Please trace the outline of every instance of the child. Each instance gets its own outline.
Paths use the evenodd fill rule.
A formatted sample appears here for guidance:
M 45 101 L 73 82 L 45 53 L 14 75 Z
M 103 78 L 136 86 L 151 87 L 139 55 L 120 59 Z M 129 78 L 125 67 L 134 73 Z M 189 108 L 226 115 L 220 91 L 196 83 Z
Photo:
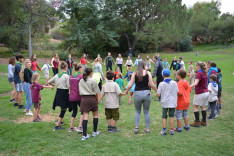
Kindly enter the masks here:
M 68 75 L 72 75 L 72 69 L 73 59 L 72 59 L 70 54 L 69 53 L 67 60 L 66 58 L 66 62 L 68 66 L 68 72 L 67 70 Z
M 49 60 L 47 60 L 45 64 L 43 66 L 41 70 L 45 69 L 44 70 L 44 76 L 46 80 L 45 79 L 45 84 L 47 84 L 49 77 L 49 71 L 50 67 L 54 67 L 49 65 Z
M 176 80 L 176 74 L 177 74 L 176 70 L 177 62 L 177 58 L 175 56 L 171 64 L 170 69 L 170 70 L 173 69 L 174 80 Z
M 33 106 L 34 104 L 33 118 L 33 122 L 40 122 L 42 121 L 42 117 L 41 119 L 39 115 L 41 108 L 41 101 L 40 103 L 41 99 L 40 90 L 42 90 L 44 88 L 49 88 L 53 89 L 53 87 L 52 86 L 48 86 L 42 85 L 38 83 L 40 76 L 38 73 L 36 73 L 32 75 L 32 84 L 30 88 L 31 90 L 32 100 Z
M 41 69 L 38 65 L 36 59 L 36 55 L 32 55 L 31 58 L 31 67 L 32 73 L 37 73 L 37 67 L 41 72 Z
M 150 58 L 148 54 L 147 57 L 145 61 L 146 66 L 146 70 L 151 71 L 151 62 L 154 63 Z
M 176 81 L 178 81 L 177 76 L 177 71 L 179 71 L 182 67 L 180 63 L 182 61 L 178 60 L 177 59 L 176 72 Z
M 128 71 L 130 67 L 134 66 L 132 61 L 129 55 L 127 61 L 126 59 L 126 64 L 124 66 L 128 65 L 127 66 L 127 71 Z
M 186 71 L 182 69 L 178 71 L 177 79 L 179 80 L 177 84 L 178 86 L 179 91 L 178 94 L 178 98 L 176 110 L 177 126 L 178 127 L 174 130 L 180 133 L 181 131 L 182 133 L 181 123 L 182 125 L 182 116 L 184 119 L 185 125 L 184 129 L 188 131 L 190 131 L 188 116 L 188 110 L 190 103 L 190 95 L 191 91 L 192 91 L 190 86 L 188 82 L 185 80 L 186 76 Z
M 92 111 L 93 115 L 93 131 L 92 136 L 95 137 L 100 134 L 99 133 L 97 130 L 98 124 L 98 98 L 100 91 L 97 83 L 93 78 L 92 80 L 92 75 L 93 73 L 92 68 L 88 67 L 84 69 L 83 78 L 84 79 L 80 80 L 79 86 L 79 90 L 81 97 L 80 111 L 83 112 L 84 116 L 83 123 L 83 135 L 81 140 L 86 140 L 90 137 L 87 133 L 87 127 L 89 116 L 89 112 Z
M 189 79 L 189 83 L 190 85 L 194 83 L 195 81 L 194 68 L 193 64 L 192 66 L 192 61 L 189 61 L 188 73 Z
M 116 67 L 115 71 L 114 75 L 115 73 L 115 77 L 114 80 L 118 79 L 117 78 L 117 74 L 120 73 L 119 68 L 120 67 Z
M 167 59 L 166 57 L 162 63 L 163 69 L 168 69 L 169 63 L 168 64 Z
M 135 61 L 134 65 L 133 66 L 135 66 L 135 65 L 138 66 L 139 61 L 141 61 L 142 60 L 140 55 L 138 55 L 138 57 Z
M 130 94 L 128 104 L 131 104 L 131 99 L 133 94 L 135 90 L 135 83 L 134 83 L 130 90 Z M 132 74 L 129 74 L 129 78 L 131 81 Z M 128 83 L 128 84 L 125 88 L 126 90 L 130 82 L 129 80 Z
M 108 56 L 106 57 L 104 61 L 104 65 L 106 65 L 106 70 L 107 72 L 109 68 L 112 72 L 112 64 L 116 65 L 115 64 L 113 57 L 112 57 L 110 52 L 108 52 Z
M 218 101 L 217 110 L 219 114 L 219 109 L 222 109 L 221 99 L 222 85 L 222 75 L 221 70 L 222 69 L 218 68 L 217 80 L 218 86 Z
M 217 104 L 218 96 L 217 98 L 218 92 L 218 84 L 216 83 L 217 77 L 215 74 L 211 74 L 213 75 L 210 75 L 209 80 L 210 78 L 210 83 L 208 84 L 209 98 L 209 102 L 211 110 L 210 116 L 207 118 L 210 120 L 214 119 L 212 118 L 217 118 L 217 116 L 214 112 Z
M 115 82 L 119 85 L 121 92 L 122 90 L 123 87 L 124 89 L 124 83 L 122 79 L 121 80 L 122 74 L 121 73 L 117 73 L 117 76 Z M 119 103 L 121 106 L 121 96 L 119 96 Z
M 11 94 L 11 97 L 10 102 L 13 103 L 15 102 L 15 97 L 16 93 L 14 81 L 14 66 L 16 61 L 14 60 L 16 60 L 15 57 L 11 57 L 9 60 L 8 69 L 8 80 L 9 82 L 12 86 L 13 90 Z
M 173 135 L 174 135 L 174 119 L 175 109 L 177 105 L 177 99 L 178 87 L 175 81 L 171 80 L 170 77 L 170 70 L 167 69 L 162 71 L 162 74 L 164 78 L 164 81 L 160 83 L 158 88 L 157 95 L 159 97 L 161 97 L 162 111 L 163 126 L 163 130 L 161 131 L 161 135 L 165 135 L 167 134 L 166 127 L 167 116 L 167 112 L 169 112 L 170 122 L 170 134 Z
M 73 112 L 71 118 L 70 129 L 69 127 L 68 131 L 71 132 L 75 130 L 79 132 L 83 132 L 82 124 L 83 120 L 83 112 L 81 112 L 80 120 L 79 125 L 79 127 L 77 128 L 74 127 L 74 121 L 77 114 L 78 109 L 78 105 L 80 108 L 81 97 L 79 93 L 79 83 L 80 81 L 83 77 L 81 73 L 82 71 L 82 66 L 75 62 L 73 64 L 75 71 L 75 73 L 71 76 L 69 80 L 70 84 L 70 89 L 69 100 L 72 106 Z
M 117 101 L 118 101 L 118 96 L 122 96 L 123 94 L 119 86 L 113 81 L 114 79 L 114 74 L 112 71 L 108 71 L 106 74 L 107 79 L 108 79 L 106 83 L 103 87 L 101 93 L 101 97 L 100 95 L 99 101 L 99 103 L 104 96 L 105 96 L 105 113 L 108 125 L 108 132 L 120 132 L 120 130 L 116 128 L 117 119 L 118 121 L 119 119 L 119 105 Z M 113 118 L 113 122 L 112 120 Z
M 128 76 L 131 74 L 133 74 L 132 67 L 129 67 L 128 70 L 129 70 L 124 77 L 124 80 L 126 77 L 128 82 L 132 79 Z
M 51 63 L 53 66 L 52 70 L 53 68 L 54 77 L 57 73 L 58 75 L 59 70 L 58 72 L 58 67 L 60 63 L 59 57 L 58 54 L 55 54 L 51 61 Z
M 62 120 L 66 112 L 67 108 L 69 108 L 71 107 L 69 101 L 69 86 L 70 88 L 69 80 L 69 76 L 66 72 L 68 67 L 66 62 L 62 61 L 61 60 L 60 65 L 61 72 L 57 74 L 52 78 L 48 81 L 48 84 L 52 84 L 53 83 L 56 85 L 57 89 L 53 104 L 53 111 L 58 105 L 61 109 L 60 114 L 58 118 L 58 123 L 57 121 L 55 128 L 52 130 L 55 131 L 60 130 L 64 130 L 64 129 L 61 125 Z

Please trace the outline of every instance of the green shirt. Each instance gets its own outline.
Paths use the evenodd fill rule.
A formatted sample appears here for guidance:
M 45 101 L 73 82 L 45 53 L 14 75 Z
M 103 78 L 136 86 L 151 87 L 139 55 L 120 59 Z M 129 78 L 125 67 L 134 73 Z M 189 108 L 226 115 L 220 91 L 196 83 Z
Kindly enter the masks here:
M 121 92 L 122 90 L 122 86 L 123 88 L 124 83 L 122 79 L 116 79 L 115 82 L 119 85 Z

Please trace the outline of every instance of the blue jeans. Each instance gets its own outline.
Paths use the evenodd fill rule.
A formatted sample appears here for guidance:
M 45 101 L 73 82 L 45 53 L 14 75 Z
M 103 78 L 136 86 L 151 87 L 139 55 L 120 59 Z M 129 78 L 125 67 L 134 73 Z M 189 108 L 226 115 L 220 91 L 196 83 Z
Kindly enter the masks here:
M 36 71 L 32 71 L 33 74 L 38 72 Z
M 26 82 L 24 82 L 23 87 L 24 93 L 25 91 L 26 99 L 26 110 L 31 110 L 32 103 L 31 90 L 30 88 L 31 84 Z
M 217 102 L 218 101 L 212 101 L 214 102 L 209 102 L 211 110 L 210 118 L 211 117 L 215 117 L 215 110 Z
M 72 75 L 72 68 L 68 68 L 68 72 L 67 70 L 68 75 Z

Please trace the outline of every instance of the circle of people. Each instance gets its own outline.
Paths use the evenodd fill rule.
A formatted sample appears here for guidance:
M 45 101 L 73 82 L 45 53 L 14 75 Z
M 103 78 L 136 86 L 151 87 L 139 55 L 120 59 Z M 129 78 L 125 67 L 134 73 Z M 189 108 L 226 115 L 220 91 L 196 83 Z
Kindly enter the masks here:
M 144 128 L 145 133 L 150 133 L 150 116 L 149 112 L 151 101 L 151 88 L 155 91 L 158 98 L 154 101 L 160 101 L 162 105 L 162 114 L 163 128 L 160 134 L 165 136 L 167 133 L 166 124 L 168 115 L 170 119 L 170 127 L 169 134 L 174 136 L 174 131 L 182 133 L 182 118 L 185 123 L 184 130 L 190 131 L 190 126 L 194 127 L 207 126 L 207 111 L 211 111 L 208 120 L 216 119 L 222 108 L 221 101 L 221 95 L 222 87 L 221 83 L 222 79 L 221 69 L 216 67 L 215 63 L 209 61 L 205 63 L 201 62 L 196 62 L 194 67 L 191 60 L 189 62 L 188 73 L 185 69 L 185 64 L 182 57 L 173 59 L 169 70 L 169 64 L 166 58 L 162 61 L 158 53 L 151 60 L 149 56 L 143 61 L 139 54 L 133 65 L 131 52 L 129 55 L 124 66 L 127 66 L 127 72 L 125 76 L 122 75 L 122 71 L 123 59 L 120 53 L 116 59 L 116 64 L 110 52 L 103 62 L 99 54 L 92 64 L 87 59 L 86 54 L 83 54 L 79 63 L 73 61 L 71 55 L 64 61 L 60 61 L 58 54 L 55 54 L 51 61 L 51 65 L 48 59 L 41 69 L 37 63 L 36 55 L 32 55 L 31 59 L 24 59 L 23 55 L 19 54 L 9 59 L 8 72 L 8 79 L 13 88 L 10 102 L 20 109 L 23 109 L 27 116 L 33 116 L 33 122 L 41 122 L 40 111 L 42 107 L 40 91 L 44 88 L 48 88 L 52 89 L 56 86 L 56 92 L 53 104 L 53 109 L 60 106 L 61 110 L 59 116 L 53 131 L 64 130 L 62 120 L 67 110 L 72 111 L 69 132 L 76 131 L 83 133 L 81 140 L 87 140 L 90 136 L 87 132 L 87 127 L 90 111 L 93 115 L 93 130 L 92 137 L 99 135 L 98 126 L 98 104 L 102 102 L 104 96 L 105 113 L 107 121 L 107 131 L 112 133 L 121 131 L 117 127 L 117 122 L 120 118 L 119 107 L 122 104 L 121 97 L 130 93 L 128 104 L 131 104 L 133 94 L 134 94 L 135 116 L 134 118 L 135 122 L 134 134 L 139 134 L 139 123 L 142 105 L 144 114 L 146 127 Z M 195 93 L 193 101 L 193 108 L 195 119 L 193 123 L 189 124 L 188 115 L 188 110 L 190 103 L 190 94 L 195 86 Z M 40 71 L 44 70 L 45 85 L 39 84 L 40 75 L 37 72 L 37 67 Z M 74 127 L 74 121 L 78 112 L 78 107 L 80 107 L 80 118 L 78 127 Z M 23 90 L 26 96 L 26 108 L 22 104 L 22 98 Z M 50 68 L 52 68 L 54 76 L 49 80 L 49 74 Z M 102 65 L 106 65 L 106 76 L 102 71 Z M 125 88 L 123 79 L 127 78 L 128 84 Z M 171 74 L 170 70 L 173 70 L 174 81 L 170 78 Z M 174 115 L 177 120 L 177 125 L 174 129 Z M 117 65 L 115 72 L 112 71 L 112 65 Z M 151 76 L 151 63 L 155 65 Z M 133 72 L 132 66 L 137 66 L 137 70 Z M 200 121 L 199 106 L 202 114 L 202 118 Z M 93 70 L 91 67 L 87 67 L 87 63 L 93 65 Z M 157 77 L 157 81 L 153 82 L 153 77 Z M 34 107 L 33 113 L 31 110 L 32 103 Z M 184 78 L 189 77 L 189 82 Z M 102 86 L 103 81 L 107 82 Z M 204 108 L 209 104 L 208 109 Z M 122 92 L 123 88 L 126 91 Z M 72 72 L 73 68 L 75 72 Z

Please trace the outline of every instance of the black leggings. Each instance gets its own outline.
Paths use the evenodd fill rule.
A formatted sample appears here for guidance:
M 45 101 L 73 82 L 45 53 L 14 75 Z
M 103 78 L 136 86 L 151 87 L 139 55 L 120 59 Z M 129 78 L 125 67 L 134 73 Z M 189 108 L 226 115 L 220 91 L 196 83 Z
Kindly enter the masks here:
M 62 118 L 63 118 L 66 112 L 67 108 L 61 108 L 61 111 L 59 117 Z
M 108 64 L 106 67 L 106 72 L 108 71 L 108 67 L 112 72 L 112 65 L 109 66 Z
M 100 79 L 100 81 L 98 85 L 101 92 L 102 88 L 102 79 Z
M 52 68 L 53 69 L 54 77 L 57 73 L 58 75 L 58 68 Z
M 119 68 L 122 74 L 122 64 L 117 64 L 117 65 Z
M 80 108 L 80 102 L 82 101 L 73 101 L 69 102 L 71 103 L 73 111 L 72 116 L 73 117 L 75 118 L 77 114 L 78 110 L 78 105 Z M 83 112 L 81 112 L 81 115 L 83 115 Z

